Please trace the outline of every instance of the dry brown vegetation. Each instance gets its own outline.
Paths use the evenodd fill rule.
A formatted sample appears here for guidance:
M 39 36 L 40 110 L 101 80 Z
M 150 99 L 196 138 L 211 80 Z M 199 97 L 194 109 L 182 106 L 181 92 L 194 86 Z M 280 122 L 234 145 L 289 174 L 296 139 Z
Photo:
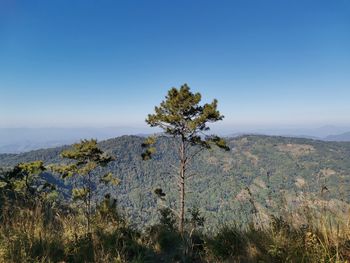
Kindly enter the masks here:
M 295 157 L 301 157 L 299 156 L 310 154 L 310 153 L 315 151 L 315 149 L 312 145 L 302 144 L 293 144 L 289 143 L 287 144 L 281 144 L 277 146 L 277 149 L 280 151 L 284 152 L 289 153 Z

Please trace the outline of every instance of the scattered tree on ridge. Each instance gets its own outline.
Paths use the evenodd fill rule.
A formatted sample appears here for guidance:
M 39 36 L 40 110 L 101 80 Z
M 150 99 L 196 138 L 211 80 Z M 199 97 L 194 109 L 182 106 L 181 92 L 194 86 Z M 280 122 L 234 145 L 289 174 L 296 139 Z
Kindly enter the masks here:
M 66 150 L 61 153 L 61 157 L 71 160 L 72 162 L 66 165 L 52 166 L 53 171 L 60 173 L 64 179 L 65 178 L 75 176 L 81 178 L 75 188 L 73 188 L 72 193 L 73 200 L 82 205 L 87 223 L 87 233 L 90 233 L 91 219 L 93 204 L 94 193 L 96 190 L 94 183 L 94 178 L 96 175 L 95 170 L 99 167 L 107 165 L 113 159 L 100 149 L 98 149 L 97 140 L 92 139 L 90 140 L 83 140 L 79 143 L 74 144 L 71 149 Z M 98 175 L 101 183 L 110 184 L 116 185 L 119 183 L 119 180 L 113 177 L 112 173 L 108 173 L 101 176 Z
M 225 117 L 217 110 L 217 100 L 215 99 L 209 104 L 199 105 L 201 98 L 201 93 L 192 93 L 187 85 L 183 84 L 180 89 L 173 88 L 169 90 L 165 100 L 161 102 L 160 106 L 155 106 L 155 114 L 149 114 L 146 121 L 151 127 L 158 127 L 162 129 L 166 135 L 176 138 L 178 150 L 178 157 L 180 162 L 179 167 L 178 182 L 180 198 L 179 211 L 179 230 L 182 234 L 184 230 L 185 212 L 185 181 L 187 177 L 187 169 L 189 164 L 197 154 L 198 154 L 204 149 L 209 149 L 214 144 L 223 149 L 229 150 L 224 140 L 218 136 L 206 135 L 205 132 L 209 130 L 208 123 L 213 123 L 221 120 Z M 156 149 L 153 145 L 156 141 L 156 137 L 148 137 L 143 145 L 145 151 L 142 155 L 144 160 L 149 160 Z

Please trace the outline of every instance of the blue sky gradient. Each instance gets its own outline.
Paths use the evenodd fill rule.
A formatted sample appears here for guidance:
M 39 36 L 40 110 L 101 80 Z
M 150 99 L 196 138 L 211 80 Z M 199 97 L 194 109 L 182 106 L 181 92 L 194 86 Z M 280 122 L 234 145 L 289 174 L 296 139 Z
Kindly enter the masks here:
M 317 0 L 307 0 L 177 1 L 156 0 L 146 1 L 94 1 L 90 0 L 30 1 L 1 0 L 0 8 L 0 127 L 105 127 L 109 126 L 146 127 L 144 119 L 163 98 L 169 88 L 186 83 L 195 91 L 201 92 L 205 102 L 215 98 L 219 99 L 219 108 L 226 117 L 220 127 L 246 127 L 255 128 L 288 127 L 302 127 L 328 125 L 350 125 L 350 0 L 325 1 Z

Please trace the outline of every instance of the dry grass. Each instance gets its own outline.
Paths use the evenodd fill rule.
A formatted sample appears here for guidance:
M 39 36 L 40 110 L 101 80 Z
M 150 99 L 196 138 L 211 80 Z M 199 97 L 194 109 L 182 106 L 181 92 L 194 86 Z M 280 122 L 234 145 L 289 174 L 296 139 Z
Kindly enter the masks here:
M 299 157 L 305 155 L 307 155 L 315 151 L 315 149 L 312 145 L 302 144 L 281 144 L 277 146 L 277 149 L 280 151 L 288 153 L 295 157 Z

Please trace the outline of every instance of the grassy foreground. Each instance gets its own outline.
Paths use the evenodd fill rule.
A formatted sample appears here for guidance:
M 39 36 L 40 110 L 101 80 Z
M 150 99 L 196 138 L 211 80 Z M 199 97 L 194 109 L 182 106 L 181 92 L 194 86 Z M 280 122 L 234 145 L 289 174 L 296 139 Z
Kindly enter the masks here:
M 198 210 L 193 210 L 190 217 L 186 222 L 186 230 L 182 236 L 177 231 L 176 218 L 168 208 L 159 210 L 159 223 L 141 231 L 135 230 L 119 215 L 115 206 L 107 199 L 100 204 L 93 216 L 93 221 L 91 232 L 87 233 L 84 218 L 79 212 L 62 207 L 56 207 L 49 203 L 41 201 L 30 203 L 15 201 L 7 202 L 3 199 L 1 209 L 0 240 L 0 262 L 7 262 L 182 262 L 335 262 L 350 262 L 350 227 L 346 225 L 333 224 L 324 217 L 310 219 L 310 223 L 297 226 L 293 226 L 292 222 L 282 218 L 271 218 L 271 222 L 267 226 L 262 227 L 252 223 L 244 229 L 238 229 L 234 224 L 222 226 L 211 233 L 202 231 L 205 221 L 200 215 Z

